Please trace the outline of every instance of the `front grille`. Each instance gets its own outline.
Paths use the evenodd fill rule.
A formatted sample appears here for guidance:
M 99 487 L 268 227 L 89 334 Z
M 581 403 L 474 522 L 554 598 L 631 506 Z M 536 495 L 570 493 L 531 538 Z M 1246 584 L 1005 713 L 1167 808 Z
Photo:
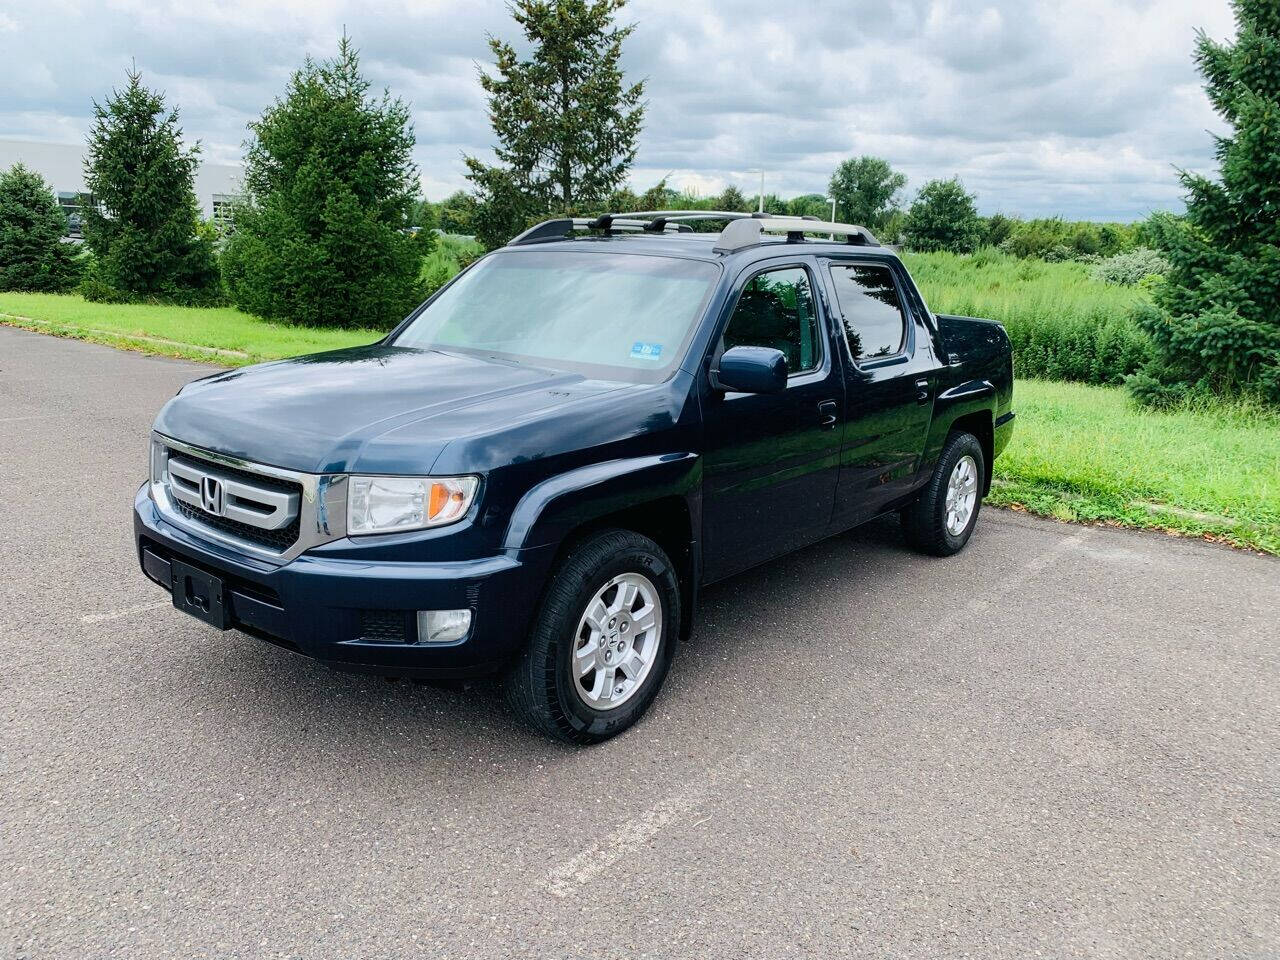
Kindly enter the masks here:
M 296 517 L 288 526 L 275 530 L 266 530 L 223 517 L 216 516 L 182 501 L 174 499 L 173 505 L 185 518 L 195 521 L 229 535 L 282 553 L 296 542 L 300 533 L 300 521 Z
M 409 631 L 409 612 L 394 610 L 361 610 L 360 639 L 371 642 L 388 643 L 408 643 L 412 641 Z
M 170 462 L 186 463 L 198 468 L 210 467 L 222 473 L 234 476 L 260 487 L 279 490 L 283 492 L 301 492 L 301 485 L 297 482 L 234 467 L 218 461 L 206 460 L 171 450 L 168 458 Z
M 293 509 L 288 523 L 273 529 L 250 522 L 271 514 L 271 504 L 256 504 L 257 500 L 275 500 L 278 522 L 290 514 L 278 512 L 286 509 L 287 499 L 280 494 L 295 495 L 294 504 L 300 504 L 303 488 L 299 482 L 244 469 L 171 449 L 168 458 L 171 473 L 168 483 L 172 506 L 183 517 L 236 539 L 281 553 L 285 552 L 298 541 L 301 528 L 299 510 Z M 238 513 L 244 520 L 211 512 L 192 500 L 199 501 L 199 475 L 192 478 L 195 482 L 173 476 L 172 469 L 176 467 L 221 477 L 224 487 L 234 487 L 239 480 L 253 489 L 240 488 L 239 511 L 230 509 L 232 501 L 228 496 L 226 513 Z

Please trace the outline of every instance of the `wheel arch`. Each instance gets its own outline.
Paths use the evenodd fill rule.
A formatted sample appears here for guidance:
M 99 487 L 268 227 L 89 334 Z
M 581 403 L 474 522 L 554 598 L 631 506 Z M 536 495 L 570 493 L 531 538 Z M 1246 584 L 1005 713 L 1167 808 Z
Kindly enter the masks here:
M 993 415 L 988 409 L 964 414 L 955 418 L 950 425 L 946 435 L 961 431 L 970 433 L 977 438 L 982 448 L 984 464 L 983 491 L 984 497 L 989 493 L 993 474 L 994 446 L 994 436 Z
M 695 453 L 629 459 L 592 465 L 552 478 L 529 491 L 517 506 L 507 531 L 504 547 L 508 550 L 555 544 L 555 553 L 549 569 L 554 570 L 577 543 L 597 532 L 612 528 L 629 530 L 649 538 L 661 547 L 674 564 L 681 589 L 680 637 L 685 638 L 691 633 L 701 571 L 700 541 L 697 532 L 701 529 L 700 460 Z

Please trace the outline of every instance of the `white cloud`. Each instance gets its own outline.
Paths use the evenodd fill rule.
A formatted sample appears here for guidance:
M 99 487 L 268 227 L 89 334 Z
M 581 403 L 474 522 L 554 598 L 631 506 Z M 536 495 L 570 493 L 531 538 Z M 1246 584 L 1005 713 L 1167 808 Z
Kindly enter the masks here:
M 773 0 L 739 0 L 711 5 L 669 0 L 634 0 L 624 15 L 638 26 L 623 55 L 630 75 L 647 78 L 648 114 L 633 177 L 641 190 L 668 173 L 672 182 L 712 194 L 731 182 L 751 193 L 764 167 L 767 190 L 786 194 L 824 192 L 830 171 L 843 157 L 866 152 L 884 156 L 908 175 L 912 192 L 930 177 L 958 175 L 977 193 L 983 210 L 1082 217 L 1133 217 L 1180 202 L 1174 166 L 1211 169 L 1212 143 L 1206 129 L 1220 128 L 1202 93 L 1190 56 L 1196 26 L 1222 38 L 1233 32 L 1228 0 L 888 0 L 778 4 Z M 64 0 L 11 0 L 0 20 L 7 66 L 0 76 L 0 135 L 66 141 L 81 138 L 90 124 L 90 102 L 120 83 L 131 59 L 181 108 L 185 130 L 218 163 L 238 158 L 246 126 L 281 90 L 303 55 L 328 56 L 344 26 L 360 48 L 369 77 L 412 103 L 424 189 L 436 197 L 464 185 L 462 153 L 487 154 L 491 139 L 475 66 L 489 61 L 486 32 L 517 40 L 515 27 L 499 0 L 457 0 L 338 3 L 330 0 L 196 2 L 119 0 L 93 6 Z

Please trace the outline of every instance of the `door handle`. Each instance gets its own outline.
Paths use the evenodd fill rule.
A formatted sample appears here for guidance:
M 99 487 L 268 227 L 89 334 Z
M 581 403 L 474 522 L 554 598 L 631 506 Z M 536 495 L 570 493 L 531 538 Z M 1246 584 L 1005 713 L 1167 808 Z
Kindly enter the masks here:
M 836 426 L 838 419 L 838 406 L 835 400 L 828 400 L 818 403 L 817 408 L 820 418 L 819 424 L 821 428 L 828 429 Z
M 918 403 L 923 404 L 928 402 L 930 394 L 930 385 L 928 379 L 922 378 L 917 380 L 915 384 L 916 388 L 916 399 Z

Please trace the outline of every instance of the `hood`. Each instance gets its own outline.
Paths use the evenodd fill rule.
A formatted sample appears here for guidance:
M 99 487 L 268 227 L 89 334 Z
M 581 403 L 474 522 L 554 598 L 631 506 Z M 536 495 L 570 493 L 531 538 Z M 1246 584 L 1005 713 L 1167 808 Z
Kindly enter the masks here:
M 627 386 L 619 383 L 586 379 L 582 375 L 468 355 L 376 344 L 237 369 L 195 381 L 168 402 L 156 419 L 155 429 L 165 435 L 204 448 L 252 461 L 305 472 L 427 473 L 450 440 L 506 427 L 514 421 Z

